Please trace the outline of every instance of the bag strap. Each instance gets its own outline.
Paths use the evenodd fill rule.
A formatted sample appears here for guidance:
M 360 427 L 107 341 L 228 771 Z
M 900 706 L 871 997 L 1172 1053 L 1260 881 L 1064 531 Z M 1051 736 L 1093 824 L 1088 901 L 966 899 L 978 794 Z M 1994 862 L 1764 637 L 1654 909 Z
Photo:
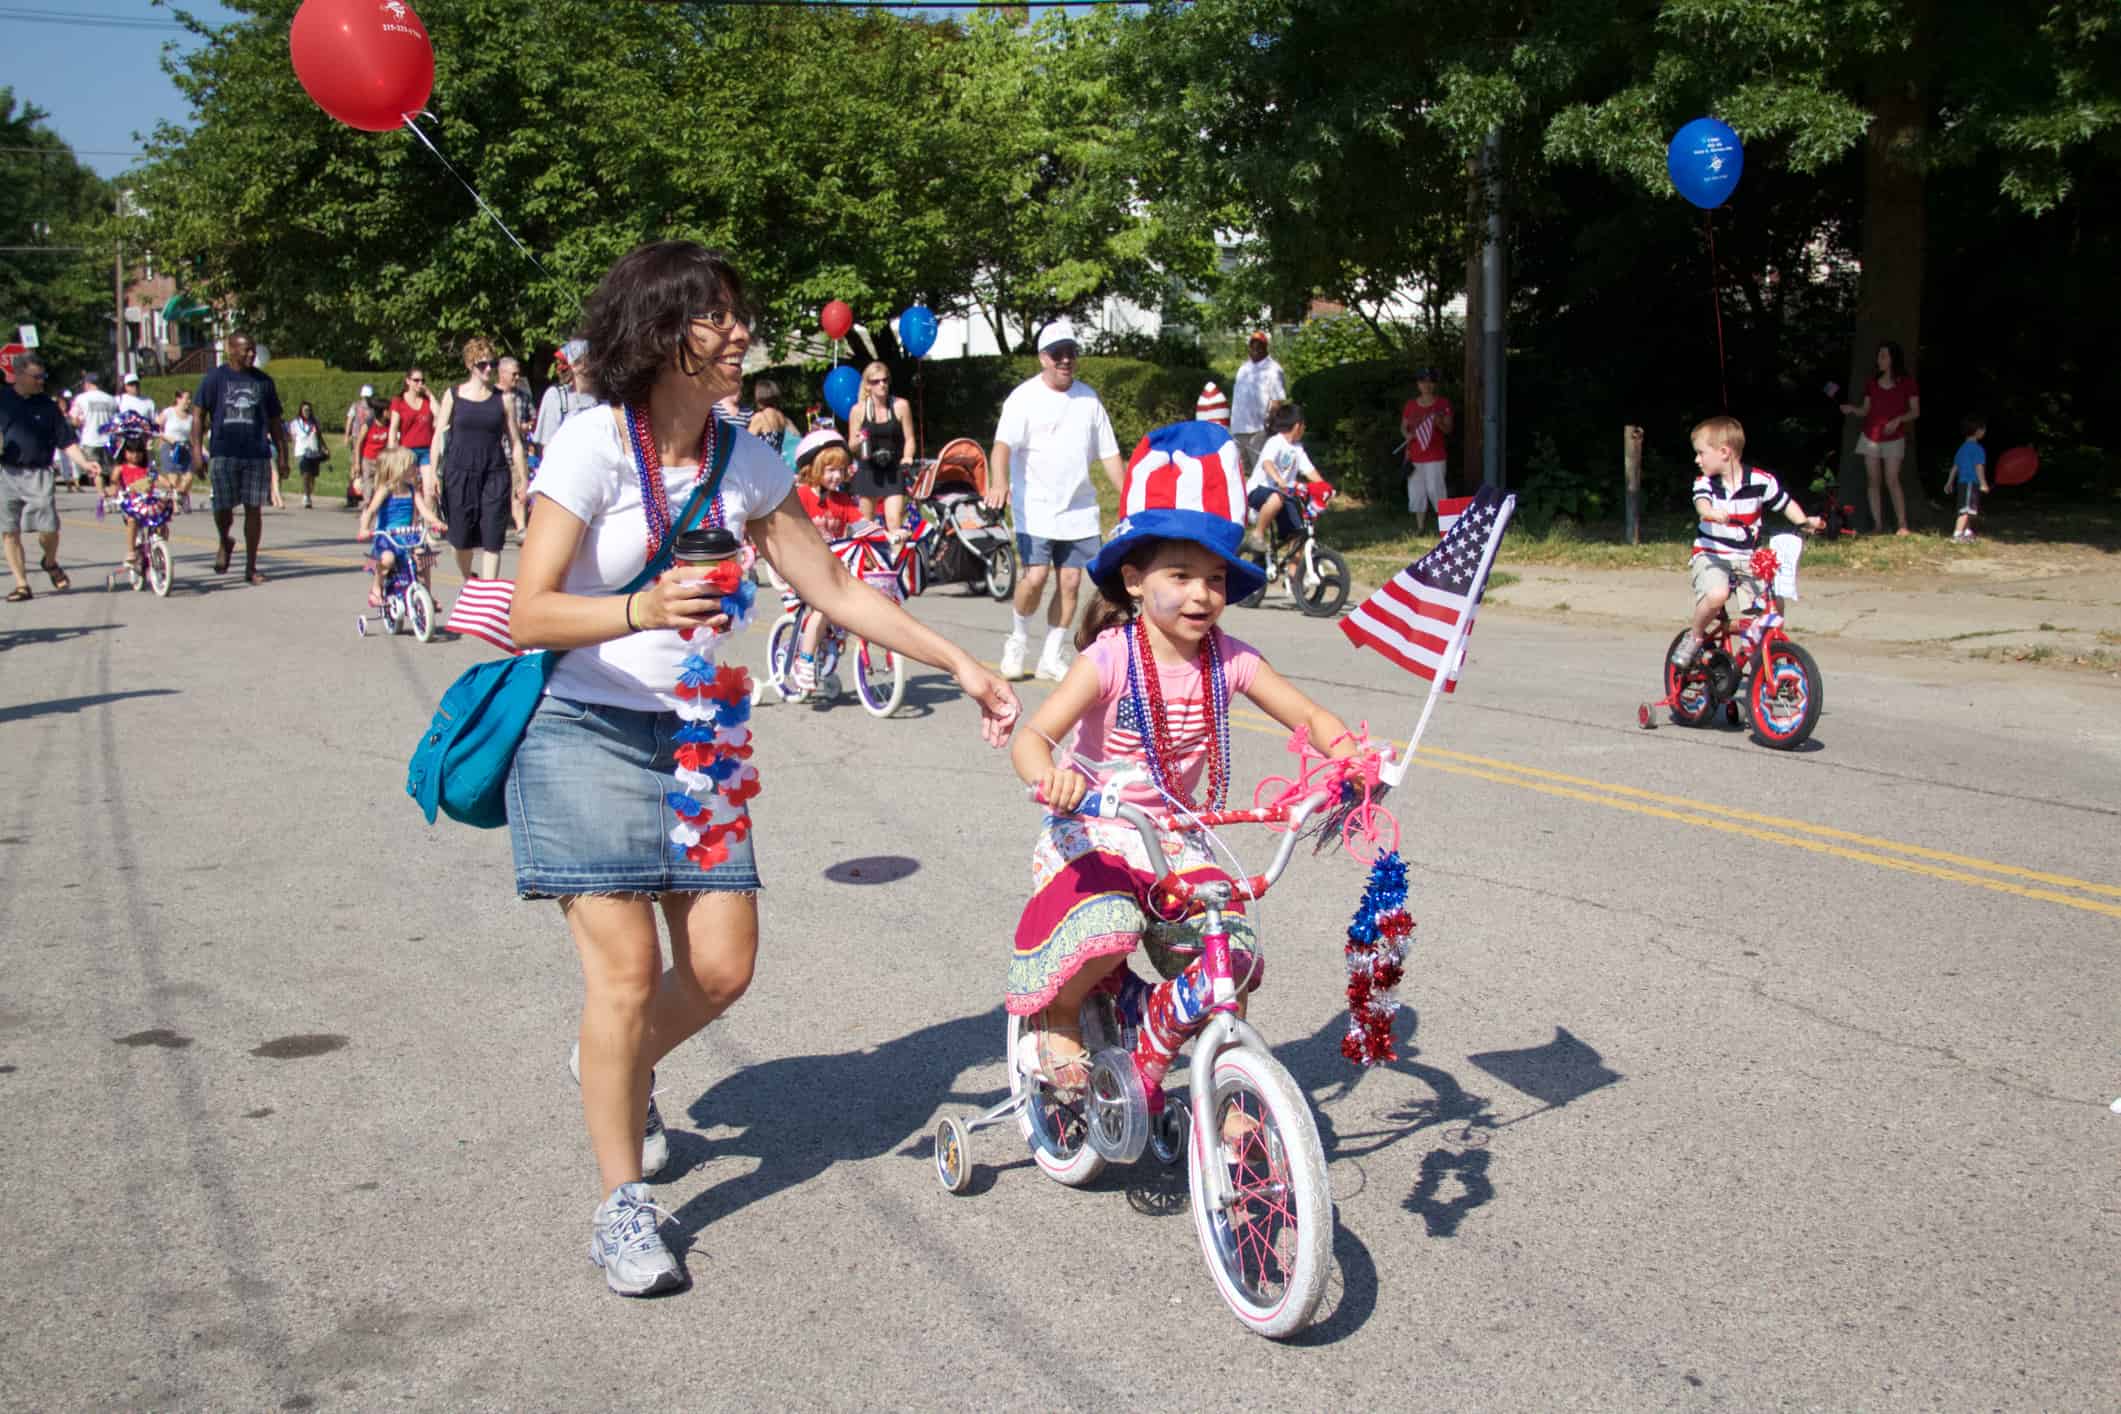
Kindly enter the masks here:
M 669 567 L 674 557 L 675 544 L 679 535 L 690 529 L 711 503 L 720 486 L 732 455 L 734 445 L 733 428 L 723 424 L 717 431 L 708 475 L 696 484 L 677 521 L 656 554 L 619 594 L 631 594 L 645 588 Z

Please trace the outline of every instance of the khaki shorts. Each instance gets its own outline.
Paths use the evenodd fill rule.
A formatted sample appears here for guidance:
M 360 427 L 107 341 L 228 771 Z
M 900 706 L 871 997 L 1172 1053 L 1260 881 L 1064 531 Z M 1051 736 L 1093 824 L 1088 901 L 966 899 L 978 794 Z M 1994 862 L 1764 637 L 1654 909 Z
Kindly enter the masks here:
M 1738 587 L 1745 586 L 1756 599 L 1762 591 L 1762 581 L 1749 573 L 1746 567 L 1718 557 L 1696 554 L 1690 561 L 1690 576 L 1695 601 L 1698 605 L 1714 591 L 1721 590 L 1728 597 Z
M 0 467 L 0 533 L 55 533 L 60 529 L 55 502 L 55 474 L 51 468 L 33 469 Z

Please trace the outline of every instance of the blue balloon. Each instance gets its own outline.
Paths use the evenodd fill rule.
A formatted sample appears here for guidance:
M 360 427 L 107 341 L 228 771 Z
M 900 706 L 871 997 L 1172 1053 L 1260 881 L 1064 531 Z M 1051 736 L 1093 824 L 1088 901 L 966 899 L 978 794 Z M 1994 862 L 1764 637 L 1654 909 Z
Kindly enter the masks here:
M 842 365 L 830 370 L 824 381 L 823 390 L 826 401 L 838 416 L 845 418 L 854 406 L 860 391 L 860 374 L 853 366 Z
M 938 332 L 938 321 L 933 311 L 924 305 L 916 304 L 907 308 L 900 316 L 898 332 L 899 343 L 907 355 L 916 358 L 924 357 L 934 345 Z
M 1687 123 L 1672 137 L 1667 154 L 1668 172 L 1678 193 L 1702 210 L 1720 206 L 1735 191 L 1744 168 L 1743 149 L 1737 134 L 1720 120 L 1703 117 Z

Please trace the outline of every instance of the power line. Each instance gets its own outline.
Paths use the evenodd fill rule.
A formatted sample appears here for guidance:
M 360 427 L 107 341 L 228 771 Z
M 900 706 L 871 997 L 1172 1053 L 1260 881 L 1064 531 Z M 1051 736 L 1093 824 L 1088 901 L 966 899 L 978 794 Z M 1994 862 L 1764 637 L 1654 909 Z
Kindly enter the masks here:
M 187 27 L 177 21 L 138 17 L 71 13 L 63 11 L 6 8 L 0 10 L 0 18 L 17 19 L 33 23 L 65 24 L 92 27 L 149 30 L 183 30 Z

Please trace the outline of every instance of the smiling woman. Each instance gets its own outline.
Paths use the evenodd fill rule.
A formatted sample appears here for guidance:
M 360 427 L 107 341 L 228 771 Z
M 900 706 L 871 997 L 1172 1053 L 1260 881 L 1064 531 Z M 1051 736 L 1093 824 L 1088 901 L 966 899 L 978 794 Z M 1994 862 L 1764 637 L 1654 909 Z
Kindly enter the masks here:
M 1018 710 L 1012 692 L 966 654 L 848 575 L 803 512 L 786 463 L 761 440 L 712 416 L 713 404 L 737 391 L 750 338 L 742 280 L 722 257 L 688 241 L 643 245 L 616 264 L 584 307 L 585 372 L 602 405 L 571 416 L 546 448 L 534 491 L 545 503 L 529 521 L 514 592 L 510 631 L 519 647 L 552 649 L 545 693 L 520 742 L 506 783 L 518 895 L 558 900 L 578 950 L 586 986 L 576 1067 L 605 1200 L 594 1218 L 592 1254 L 614 1292 L 638 1296 L 683 1285 L 684 1273 L 661 1239 L 645 1182 L 668 1158 L 668 1142 L 650 1098 L 654 1064 L 728 1008 L 749 988 L 757 946 L 759 885 L 748 800 L 759 788 L 749 758 L 748 689 L 740 669 L 713 667 L 716 640 L 739 626 L 746 599 L 710 578 L 745 537 L 802 598 L 867 640 L 950 672 L 982 712 L 986 740 L 1001 746 Z M 657 911 L 668 928 L 673 967 L 662 970 Z M 686 552 L 674 570 L 672 547 L 682 539 Z

